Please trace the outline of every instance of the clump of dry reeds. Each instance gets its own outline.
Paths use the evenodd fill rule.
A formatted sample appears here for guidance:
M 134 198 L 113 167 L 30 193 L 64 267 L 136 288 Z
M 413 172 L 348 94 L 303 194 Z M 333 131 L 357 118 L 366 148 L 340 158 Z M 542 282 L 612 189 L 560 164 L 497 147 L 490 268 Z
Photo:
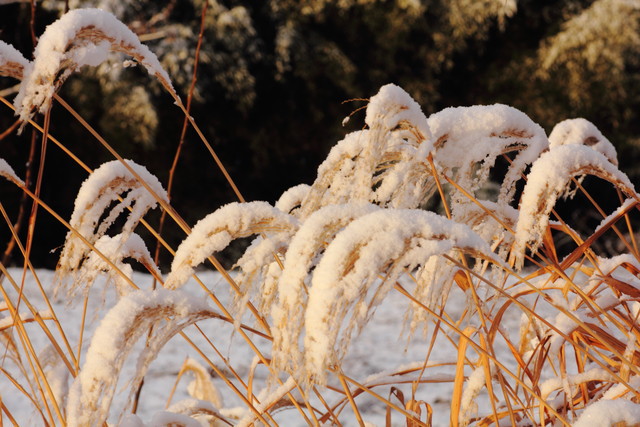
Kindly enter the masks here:
M 26 187 L 6 162 L 0 161 L 0 172 L 69 229 L 57 270 L 57 280 L 73 293 L 82 288 L 85 301 L 98 275 L 105 273 L 116 285 L 121 298 L 100 321 L 87 352 L 82 352 L 85 310 L 75 331 L 60 323 L 41 282 L 36 280 L 48 312 L 37 309 L 24 289 L 27 269 L 37 278 L 26 251 L 21 281 L 1 266 L 10 288 L 0 281 L 5 316 L 0 330 L 5 349 L 0 375 L 31 404 L 46 424 L 96 425 L 107 421 L 121 370 L 139 340 L 147 340 L 139 354 L 123 416 L 139 403 L 139 385 L 152 361 L 171 337 L 181 334 L 208 366 L 190 359 L 177 369 L 178 379 L 188 370 L 197 376 L 190 397 L 158 413 L 150 424 L 189 425 L 197 420 L 214 425 L 262 423 L 274 425 L 277 411 L 294 409 L 304 423 L 342 423 L 347 416 L 364 423 L 359 395 L 371 395 L 384 406 L 389 422 L 399 415 L 410 425 L 430 424 L 435 403 L 422 399 L 421 389 L 439 382 L 449 382 L 449 420 L 453 424 L 565 425 L 599 416 L 597 423 L 640 423 L 640 326 L 640 260 L 631 217 L 640 204 L 640 199 L 629 179 L 618 169 L 614 146 L 590 123 L 582 119 L 560 122 L 548 139 L 543 129 L 521 112 L 503 105 L 450 108 L 426 118 L 419 106 L 402 88 L 387 84 L 368 102 L 364 130 L 349 134 L 332 149 L 312 184 L 290 188 L 273 207 L 267 202 L 233 203 L 221 207 L 190 228 L 180 217 L 159 181 L 141 166 L 119 157 L 92 172 L 80 189 L 72 217 L 67 223 Z M 46 112 L 62 82 L 81 65 L 95 65 L 110 50 L 126 53 L 148 68 L 176 98 L 169 80 L 152 54 L 120 23 L 103 11 L 71 11 L 43 34 L 32 65 L 7 45 L 0 44 L 0 74 L 23 80 L 15 108 L 24 121 L 37 110 Z M 355 336 L 368 327 L 375 310 L 394 291 L 406 300 L 406 330 L 425 330 L 431 345 L 412 367 L 388 366 L 385 373 L 365 379 L 352 377 L 343 364 Z M 602 224 L 585 238 L 560 217 L 551 217 L 557 198 L 582 192 L 597 205 L 582 185 L 583 175 L 595 175 L 619 189 L 620 209 L 603 216 Z M 188 326 L 212 318 L 229 322 L 255 356 L 248 373 L 238 372 L 216 347 L 216 338 L 198 330 L 207 344 L 197 345 L 182 331 Z M 174 252 L 142 217 L 157 203 L 188 235 Z M 136 229 L 142 222 L 175 257 L 165 281 Z M 214 256 L 233 240 L 257 236 L 239 260 L 237 273 L 225 271 Z M 218 299 L 219 292 L 201 281 L 196 267 L 207 262 L 219 270 L 235 300 L 231 308 Z M 608 259 L 594 253 L 593 243 L 610 231 L 628 248 L 627 253 Z M 164 287 L 139 290 L 126 258 L 138 259 Z M 35 348 L 26 324 L 31 322 L 46 336 L 47 350 Z M 575 244 L 566 257 L 558 256 L 556 236 L 568 236 Z M 450 346 L 451 359 L 436 363 L 430 358 L 434 346 Z M 453 310 L 448 296 L 454 288 L 465 294 L 464 305 Z M 482 199 L 490 178 L 500 184 L 494 199 Z M 420 209 L 433 198 L 443 206 L 441 215 Z M 2 416 L 15 423 L 16 411 L 0 402 Z M 226 386 L 219 391 L 211 385 L 210 368 Z M 508 164 L 502 178 L 491 169 L 502 159 Z M 223 408 L 230 398 L 240 403 L 241 409 Z M 521 195 L 515 189 L 520 179 L 526 181 Z M 448 375 L 437 374 L 444 365 L 453 368 Z M 212 363 L 209 354 L 220 355 L 220 362 Z M 114 231 L 117 217 L 127 218 Z M 516 328 L 505 319 L 520 319 Z M 258 379 L 258 366 L 268 371 Z M 142 423 L 135 415 L 127 422 Z

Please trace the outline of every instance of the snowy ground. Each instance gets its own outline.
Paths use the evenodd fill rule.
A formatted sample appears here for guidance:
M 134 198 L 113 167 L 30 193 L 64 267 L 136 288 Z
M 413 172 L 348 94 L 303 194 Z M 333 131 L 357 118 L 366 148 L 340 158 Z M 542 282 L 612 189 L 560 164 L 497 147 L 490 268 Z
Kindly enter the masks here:
M 404 314 L 408 304 L 406 297 L 395 291 L 390 293 L 362 334 L 353 341 L 343 366 L 344 373 L 361 382 L 371 375 L 384 371 L 393 371 L 404 365 L 424 361 L 429 343 L 426 338 L 416 337 L 408 345 L 406 336 L 402 335 Z M 179 369 L 186 357 L 190 356 L 204 363 L 182 337 L 176 336 L 166 345 L 151 366 L 142 391 L 138 413 L 146 423 L 156 411 L 163 410 Z M 198 325 L 227 359 L 239 375 L 246 379 L 254 356 L 253 352 L 238 334 L 234 334 L 232 326 L 220 321 L 206 321 Z M 425 401 L 433 407 L 434 425 L 449 425 L 449 405 L 452 388 L 451 382 L 421 384 L 417 390 L 416 399 Z M 21 425 L 40 425 L 41 419 L 33 412 L 26 399 L 1 375 L 0 386 L 2 401 L 19 420 Z M 104 305 L 100 303 L 104 287 L 104 283 L 97 283 L 89 301 L 88 313 L 91 320 L 86 329 L 84 345 L 85 352 L 93 332 L 106 311 L 115 304 L 114 292 L 108 288 Z M 82 312 L 82 299 L 70 305 L 61 299 L 54 303 L 54 309 L 61 321 L 73 348 L 77 347 L 79 326 Z M 384 425 L 386 406 L 364 392 L 356 398 L 364 419 L 375 425 Z M 118 383 L 119 392 L 111 412 L 111 421 L 116 422 L 124 399 L 128 395 L 127 381 L 135 366 L 135 358 L 129 358 Z M 229 300 L 228 288 L 217 273 L 206 272 L 198 275 L 202 280 L 226 304 Z M 455 362 L 457 354 L 452 343 L 443 339 L 436 342 L 429 362 L 441 361 Z M 204 350 L 212 361 L 225 370 L 224 364 L 193 326 L 186 330 L 188 336 Z M 294 408 L 277 412 L 276 421 L 287 426 L 307 425 Z M 42 298 L 33 277 L 27 277 L 24 293 L 34 305 L 45 310 Z M 215 379 L 215 384 L 223 396 L 226 409 L 238 406 L 242 403 L 220 379 Z M 466 304 L 465 297 L 454 289 L 449 300 L 448 311 L 454 317 Z M 36 351 L 42 351 L 49 343 L 37 326 L 28 326 Z M 453 367 L 428 368 L 426 378 L 451 378 Z M 37 276 L 50 294 L 54 272 L 40 270 Z M 265 383 L 267 369 L 260 365 L 256 372 L 254 389 L 256 393 Z M 340 420 L 347 425 L 358 425 L 347 403 L 341 413 Z M 172 402 L 187 398 L 186 386 L 190 379 L 182 378 Z M 149 288 L 152 277 L 137 273 L 133 280 L 142 288 Z M 508 314 L 503 324 L 507 328 L 517 327 L 518 319 Z M 381 396 L 388 398 L 392 386 L 386 385 L 375 389 Z M 268 355 L 269 345 L 265 339 L 256 338 L 255 342 Z M 343 400 L 340 395 L 327 392 L 323 396 L 333 403 Z M 188 283 L 184 289 L 197 294 L 203 291 L 194 283 Z M 21 270 L 13 269 L 10 273 L 16 281 L 21 278 Z M 411 387 L 402 388 L 406 399 L 411 398 Z M 404 420 L 396 414 L 392 424 L 404 424 Z M 9 285 L 5 279 L 3 286 L 8 289 Z

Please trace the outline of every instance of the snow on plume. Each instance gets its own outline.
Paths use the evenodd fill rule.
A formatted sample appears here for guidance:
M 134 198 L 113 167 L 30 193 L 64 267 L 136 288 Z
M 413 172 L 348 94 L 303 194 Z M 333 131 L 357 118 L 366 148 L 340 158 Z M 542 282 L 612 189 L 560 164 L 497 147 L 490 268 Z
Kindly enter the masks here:
M 625 174 L 609 161 L 605 156 L 589 147 L 576 145 L 564 145 L 555 148 L 541 155 L 531 168 L 523 193 L 520 205 L 520 213 L 516 231 L 515 241 L 511 254 L 510 259 L 518 269 L 522 268 L 526 246 L 530 245 L 534 254 L 541 243 L 542 237 L 549 221 L 549 214 L 559 195 L 563 193 L 570 183 L 570 178 L 587 174 L 595 175 L 610 182 L 620 189 L 630 197 L 637 198 L 633 185 Z
M 91 252 L 91 248 L 85 243 L 84 239 L 91 244 L 95 244 L 106 232 L 113 223 L 128 207 L 130 211 L 121 232 L 121 241 L 125 242 L 146 212 L 157 205 L 157 198 L 168 203 L 168 198 L 166 192 L 156 177 L 149 173 L 146 168 L 137 164 L 130 160 L 125 160 L 126 165 L 118 161 L 106 162 L 93 172 L 82 184 L 75 201 L 72 215 L 69 223 L 73 231 L 68 231 L 58 266 L 58 277 L 66 281 L 65 276 L 71 273 L 76 274 L 81 264 Z M 150 193 L 134 175 L 129 168 L 143 180 L 154 194 Z M 104 211 L 116 202 L 108 213 Z
M 163 322 L 163 326 L 154 328 L 154 333 L 140 355 L 128 402 L 131 403 L 131 398 L 151 362 L 157 355 L 161 347 L 174 335 L 188 325 L 203 319 L 221 317 L 211 310 L 203 300 L 178 291 L 170 291 L 162 288 L 154 291 L 136 291 L 123 298 L 107 313 L 94 333 L 84 364 L 72 386 L 68 396 L 67 413 L 67 422 L 69 426 L 92 425 L 100 425 L 106 421 L 120 372 L 123 365 L 137 340 L 148 333 L 150 326 Z
M 456 221 L 468 225 L 486 241 L 497 243 L 506 248 L 509 247 L 513 240 L 513 235 L 507 231 L 507 227 L 514 231 L 518 220 L 518 211 L 509 205 L 496 203 L 484 200 L 479 200 L 480 206 L 474 203 L 466 204 L 462 205 L 458 204 L 453 207 L 453 216 Z
M 433 135 L 436 152 L 434 159 L 438 165 L 442 167 L 446 173 L 457 169 L 453 180 L 473 195 L 487 180 L 489 171 L 499 155 L 513 151 L 520 151 L 514 159 L 502 183 L 498 203 L 505 204 L 510 202 L 515 190 L 514 183 L 519 180 L 521 174 L 527 165 L 532 163 L 548 146 L 548 141 L 544 130 L 524 113 L 510 106 L 496 104 L 487 106 L 455 107 L 445 109 L 428 117 L 428 124 Z M 461 203 L 467 198 L 456 196 Z
M 382 126 L 387 129 L 393 129 L 399 126 L 404 122 L 411 123 L 421 134 L 421 140 L 426 141 L 431 140 L 431 134 L 429 125 L 418 103 L 400 87 L 393 84 L 388 84 L 381 87 L 378 93 L 372 97 L 367 108 L 365 120 L 366 124 L 371 128 L 378 126 Z
M 349 204 L 330 205 L 318 210 L 307 219 L 293 237 L 286 253 L 282 274 L 278 277 L 273 278 L 277 287 L 277 302 L 272 307 L 271 313 L 273 318 L 274 327 L 272 333 L 274 338 L 272 352 L 274 366 L 293 372 L 298 369 L 301 362 L 301 355 L 298 344 L 303 322 L 304 311 L 307 305 L 307 292 L 305 281 L 311 270 L 317 263 L 321 252 L 325 249 L 326 243 L 332 241 L 337 233 L 355 219 L 381 209 L 376 206 L 365 202 L 357 202 Z
M 486 378 L 484 366 L 478 366 L 469 376 L 466 382 L 462 395 L 460 405 L 460 418 L 461 420 L 460 425 L 468 425 L 470 417 L 478 412 L 478 406 L 475 400 L 486 384 Z
M 132 233 L 127 236 L 120 234 L 113 237 L 105 235 L 96 241 L 95 248 L 118 269 L 114 270 L 97 252 L 91 252 L 86 261 L 82 264 L 78 282 L 74 288 L 70 290 L 70 295 L 83 286 L 88 289 L 101 272 L 106 272 L 118 291 L 118 295 L 125 295 L 134 290 L 129 284 L 132 277 L 133 271 L 131 266 L 122 261 L 126 258 L 135 259 L 145 266 L 157 279 L 161 274 L 144 242 L 138 234 Z
M 423 264 L 433 256 L 447 253 L 457 248 L 485 257 L 502 266 L 502 261 L 494 255 L 487 243 L 466 226 L 427 211 L 386 209 L 362 216 L 351 223 L 337 235 L 327 248 L 313 275 L 305 317 L 304 381 L 310 381 L 322 384 L 326 381 L 326 369 L 332 364 L 340 361 L 349 344 L 352 332 L 363 327 L 372 315 L 375 308 L 382 300 L 405 269 L 410 271 Z M 379 275 L 384 276 L 384 280 L 375 287 Z M 345 319 L 352 308 L 353 312 L 350 319 Z
M 354 176 L 357 186 L 361 187 L 364 195 L 371 193 L 372 188 L 378 186 L 373 195 L 365 198 L 370 201 L 375 201 L 384 206 L 399 208 L 416 208 L 422 201 L 429 186 L 423 181 L 428 174 L 426 159 L 433 149 L 433 141 L 427 120 L 420 107 L 401 87 L 391 84 L 381 87 L 377 94 L 372 97 L 366 111 L 365 121 L 369 128 L 368 141 L 362 149 L 360 167 L 356 168 Z
M 168 289 L 176 289 L 182 286 L 193 273 L 193 268 L 203 262 L 206 258 L 223 249 L 234 239 L 260 233 L 274 233 L 297 229 L 298 221 L 292 216 L 287 214 L 265 202 L 252 202 L 248 203 L 231 203 L 220 208 L 199 221 L 193 228 L 190 235 L 181 243 L 172 262 L 171 271 L 164 284 Z
M 327 157 L 318 168 L 317 177 L 303 201 L 300 210 L 300 216 L 304 218 L 323 206 L 333 204 L 348 203 L 352 195 L 352 188 L 356 163 L 354 159 L 358 157 L 367 141 L 368 129 L 347 134 L 345 138 L 332 147 Z
M 290 188 L 283 193 L 278 200 L 275 205 L 276 208 L 281 210 L 286 213 L 293 214 L 295 215 L 295 210 L 300 207 L 302 202 L 308 194 L 310 190 L 310 186 L 306 184 L 300 184 Z
M 397 86 L 391 84 L 382 87 L 369 103 L 365 119 L 368 129 L 349 134 L 333 148 L 327 158 L 318 169 L 318 175 L 301 207 L 300 216 L 304 218 L 322 206 L 344 203 L 354 200 L 375 202 L 381 205 L 399 208 L 415 208 L 430 195 L 433 186 L 429 184 L 426 162 L 426 158 L 433 148 L 431 135 L 426 119 L 419 106 L 406 92 Z
M 564 145 L 585 145 L 604 155 L 610 162 L 617 166 L 618 165 L 617 154 L 616 150 L 612 143 L 605 137 L 602 134 L 597 127 L 587 120 L 582 118 L 569 119 L 556 124 L 549 136 L 549 143 L 550 149 Z
M 12 77 L 19 80 L 22 80 L 24 75 L 29 73 L 32 63 L 25 58 L 20 52 L 11 45 L 3 41 L 0 41 L 0 76 L 5 76 Z
M 97 9 L 76 9 L 68 12 L 49 26 L 41 36 L 34 52 L 33 66 L 26 72 L 18 94 L 14 101 L 16 113 L 25 122 L 37 111 L 43 112 L 47 110 L 55 92 L 70 75 L 85 65 L 96 66 L 105 61 L 110 52 L 120 52 L 131 56 L 146 68 L 148 72 L 158 78 L 168 91 L 175 95 L 169 76 L 162 68 L 157 58 L 138 38 L 130 29 L 110 13 Z
M 280 266 L 277 259 L 287 248 L 295 229 L 291 229 L 283 232 L 273 233 L 266 237 L 258 236 L 246 250 L 236 264 L 240 271 L 235 279 L 240 289 L 240 293 L 234 293 L 236 318 L 240 318 L 244 311 L 250 298 L 254 297 L 260 312 L 266 312 L 272 303 L 277 289 L 277 278 L 280 272 Z

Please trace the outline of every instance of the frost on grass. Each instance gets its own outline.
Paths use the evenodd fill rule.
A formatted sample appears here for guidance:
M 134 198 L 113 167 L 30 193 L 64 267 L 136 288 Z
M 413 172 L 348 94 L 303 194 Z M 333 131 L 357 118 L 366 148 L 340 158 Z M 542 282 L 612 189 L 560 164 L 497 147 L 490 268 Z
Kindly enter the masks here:
M 75 280 L 82 265 L 92 253 L 99 257 L 112 269 L 112 273 L 125 278 L 127 274 L 118 271 L 113 262 L 106 254 L 95 252 L 95 245 L 122 213 L 129 209 L 128 215 L 120 233 L 118 241 L 111 240 L 111 243 L 118 242 L 123 245 L 130 244 L 134 255 L 143 255 L 145 250 L 143 243 L 136 240 L 128 241 L 136 226 L 149 209 L 156 207 L 158 199 L 168 203 L 167 194 L 158 180 L 143 167 L 129 160 L 125 160 L 126 165 L 118 161 L 111 161 L 100 166 L 82 184 L 75 201 L 74 208 L 69 224 L 71 229 L 67 234 L 58 265 L 57 272 L 60 285 L 64 287 L 68 286 L 72 294 L 75 287 Z M 153 193 L 150 193 L 131 171 L 131 170 L 141 178 Z M 112 246 L 106 244 L 106 239 L 103 246 L 110 252 Z
M 110 13 L 97 9 L 76 9 L 68 12 L 49 26 L 41 36 L 35 49 L 33 66 L 27 69 L 19 92 L 14 101 L 16 113 L 25 122 L 37 111 L 43 112 L 47 110 L 56 91 L 70 75 L 84 66 L 96 66 L 105 61 L 109 52 L 119 52 L 130 56 L 145 67 L 148 72 L 156 77 L 170 93 L 175 94 L 168 74 L 164 71 L 155 55 L 144 45 L 132 31 Z
M 571 178 L 587 174 L 597 176 L 610 182 L 624 192 L 628 197 L 637 198 L 634 187 L 626 175 L 622 172 L 603 155 L 587 146 L 565 145 L 554 148 L 546 153 L 542 154 L 532 167 L 522 195 L 519 218 L 516 231 L 515 240 L 510 259 L 518 269 L 522 267 L 524 260 L 524 252 L 527 246 L 531 246 L 531 251 L 535 253 L 539 246 L 549 221 L 549 214 L 559 196 L 568 188 Z
M 304 322 L 306 333 L 304 341 L 304 380 L 323 384 L 326 380 L 326 369 L 340 361 L 348 346 L 353 332 L 358 331 L 367 323 L 375 308 L 392 288 L 399 276 L 406 270 L 410 271 L 423 265 L 432 257 L 458 249 L 489 259 L 499 264 L 503 263 L 493 253 L 487 244 L 467 227 L 429 212 L 414 210 L 402 210 L 386 209 L 363 216 L 350 223 L 328 246 L 313 275 Z M 433 283 L 420 283 L 419 286 L 431 286 Z M 378 274 L 384 278 L 378 283 Z
M 0 76 L 5 76 L 12 77 L 19 80 L 22 80 L 24 75 L 29 73 L 32 63 L 25 58 L 20 52 L 11 45 L 3 41 L 0 41 Z
M 180 245 L 173 260 L 170 273 L 165 282 L 165 288 L 176 289 L 182 286 L 193 273 L 193 269 L 211 255 L 223 249 L 234 239 L 261 233 L 275 233 L 287 231 L 298 228 L 297 220 L 292 216 L 287 214 L 265 202 L 252 202 L 248 203 L 231 203 L 220 208 L 199 221 L 193 228 L 190 234 Z
M 94 333 L 84 364 L 69 393 L 67 408 L 67 421 L 70 426 L 99 425 L 106 421 L 120 372 L 123 365 L 137 340 L 148 333 L 151 325 L 155 326 L 146 346 L 138 357 L 135 377 L 132 381 L 131 390 L 128 401 L 131 405 L 133 395 L 138 385 L 144 376 L 148 367 L 168 340 L 185 327 L 200 320 L 221 317 L 210 309 L 203 300 L 178 291 L 169 291 L 162 288 L 154 291 L 136 291 L 123 298 L 107 313 Z

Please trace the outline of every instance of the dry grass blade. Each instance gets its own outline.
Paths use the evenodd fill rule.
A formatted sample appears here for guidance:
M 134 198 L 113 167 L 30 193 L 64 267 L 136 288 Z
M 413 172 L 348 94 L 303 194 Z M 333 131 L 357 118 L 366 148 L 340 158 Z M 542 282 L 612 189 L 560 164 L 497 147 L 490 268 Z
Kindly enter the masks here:
M 464 369 L 466 357 L 466 353 L 469 337 L 477 330 L 473 327 L 467 327 L 460 336 L 460 340 L 458 344 L 458 352 L 453 391 L 451 400 L 450 423 L 452 426 L 456 426 L 460 425 L 459 420 L 462 407 L 464 376 Z

